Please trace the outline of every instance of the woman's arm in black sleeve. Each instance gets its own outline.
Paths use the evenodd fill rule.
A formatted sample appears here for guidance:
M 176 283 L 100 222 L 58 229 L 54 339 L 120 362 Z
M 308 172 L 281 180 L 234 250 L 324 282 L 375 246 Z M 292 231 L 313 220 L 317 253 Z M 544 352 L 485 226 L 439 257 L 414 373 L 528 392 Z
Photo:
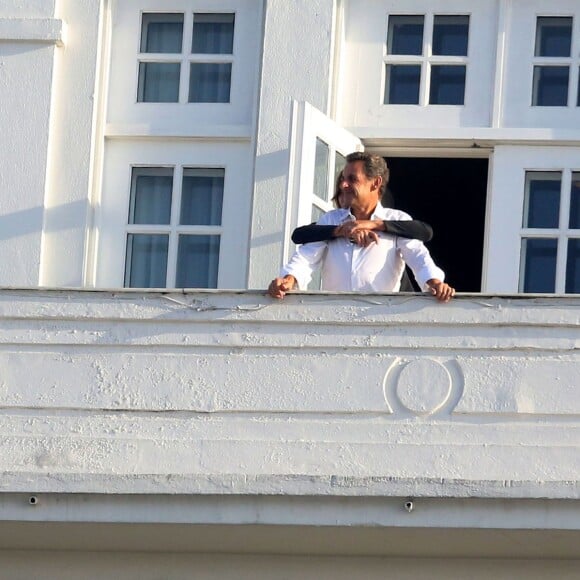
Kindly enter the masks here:
M 427 242 L 432 238 L 433 232 L 432 228 L 427 223 L 417 220 L 389 220 L 384 222 L 386 233 L 412 239 L 417 239 L 423 242 Z M 295 244 L 301 244 L 322 241 L 326 241 L 334 238 L 335 225 L 323 225 L 311 224 L 296 228 L 293 232 L 291 238 Z
M 337 226 L 332 225 L 323 225 L 311 224 L 309 225 L 299 227 L 294 230 L 291 236 L 292 241 L 296 244 L 302 244 L 329 240 L 334 238 L 333 233 Z
M 423 242 L 427 242 L 430 241 L 433 235 L 433 231 L 430 225 L 424 222 L 417 220 L 388 220 L 384 222 L 386 233 L 413 239 L 417 239 Z

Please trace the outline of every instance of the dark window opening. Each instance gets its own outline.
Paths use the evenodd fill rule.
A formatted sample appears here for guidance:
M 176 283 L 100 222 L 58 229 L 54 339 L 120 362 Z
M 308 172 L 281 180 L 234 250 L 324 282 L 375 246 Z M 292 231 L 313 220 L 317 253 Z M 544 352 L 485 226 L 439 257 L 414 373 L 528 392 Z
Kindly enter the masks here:
M 481 292 L 481 286 L 487 185 L 488 159 L 411 158 L 393 157 L 386 160 L 390 169 L 389 187 L 394 197 L 394 207 L 407 212 L 414 218 L 422 220 L 430 224 L 435 232 L 433 238 L 427 245 L 435 261 L 446 273 L 446 280 L 460 292 Z

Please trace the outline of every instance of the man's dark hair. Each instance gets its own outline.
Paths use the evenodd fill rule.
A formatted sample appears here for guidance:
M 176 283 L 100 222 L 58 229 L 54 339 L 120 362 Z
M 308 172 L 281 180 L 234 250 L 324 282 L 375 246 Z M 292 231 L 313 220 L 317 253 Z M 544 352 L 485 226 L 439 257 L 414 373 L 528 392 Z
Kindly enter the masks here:
M 363 162 L 363 169 L 367 178 L 372 179 L 379 176 L 382 176 L 382 183 L 380 192 L 381 196 L 385 193 L 385 190 L 389 180 L 389 170 L 385 160 L 381 156 L 363 152 L 354 152 L 346 156 L 346 162 L 350 163 L 359 161 Z

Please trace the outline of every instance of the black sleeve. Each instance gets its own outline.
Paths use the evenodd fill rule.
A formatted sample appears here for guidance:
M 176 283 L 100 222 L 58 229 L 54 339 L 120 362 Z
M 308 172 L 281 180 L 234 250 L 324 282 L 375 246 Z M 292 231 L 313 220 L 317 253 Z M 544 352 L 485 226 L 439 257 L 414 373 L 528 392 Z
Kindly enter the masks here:
M 324 241 L 333 239 L 333 232 L 336 226 L 332 225 L 325 225 L 309 224 L 311 225 L 302 226 L 295 229 L 290 237 L 295 244 L 303 244 L 313 242 Z
M 433 237 L 433 231 L 430 225 L 424 222 L 417 220 L 407 220 L 393 221 L 389 220 L 384 222 L 385 228 L 387 233 L 407 238 L 417 239 L 423 242 L 428 242 Z

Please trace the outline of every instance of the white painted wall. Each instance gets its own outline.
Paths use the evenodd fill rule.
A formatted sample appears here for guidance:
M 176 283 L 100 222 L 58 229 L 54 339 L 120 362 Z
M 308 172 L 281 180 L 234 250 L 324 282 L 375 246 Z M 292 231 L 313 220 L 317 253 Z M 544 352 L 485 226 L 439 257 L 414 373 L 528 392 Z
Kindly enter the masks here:
M 269 0 L 266 5 L 265 16 L 265 35 L 262 59 L 259 123 L 257 130 L 252 232 L 248 288 L 264 288 L 277 273 L 283 261 L 282 246 L 286 214 L 286 199 L 289 187 L 288 176 L 290 165 L 291 116 L 292 100 L 307 101 L 323 112 L 328 112 L 332 76 L 333 40 L 336 0 Z
M 2 3 L 0 10 L 0 135 L 0 241 L 0 284 L 36 286 L 39 282 L 41 239 L 46 178 L 48 167 L 48 145 L 54 56 L 62 25 L 54 19 L 54 2 L 10 0 Z
M 4 0 L 0 8 L 0 16 L 10 18 L 50 18 L 54 16 L 54 12 L 55 0 Z
M 96 68 L 100 45 L 98 36 L 101 0 L 60 0 L 56 2 L 4 2 L 0 15 L 2 74 L 2 111 L 0 128 L 3 138 L 0 144 L 0 185 L 2 192 L 0 204 L 0 252 L 2 256 L 0 279 L 4 285 L 34 286 L 43 285 L 82 286 L 92 164 Z
M 57 49 L 52 94 L 53 103 L 51 115 L 48 167 L 44 205 L 43 234 L 39 285 L 45 286 L 79 287 L 83 285 L 88 228 L 92 225 L 93 202 L 92 181 L 95 176 L 95 147 L 100 136 L 96 134 L 96 114 L 99 106 L 97 80 L 102 49 L 101 21 L 104 17 L 102 0 L 58 0 L 56 15 L 67 24 L 66 48 Z

